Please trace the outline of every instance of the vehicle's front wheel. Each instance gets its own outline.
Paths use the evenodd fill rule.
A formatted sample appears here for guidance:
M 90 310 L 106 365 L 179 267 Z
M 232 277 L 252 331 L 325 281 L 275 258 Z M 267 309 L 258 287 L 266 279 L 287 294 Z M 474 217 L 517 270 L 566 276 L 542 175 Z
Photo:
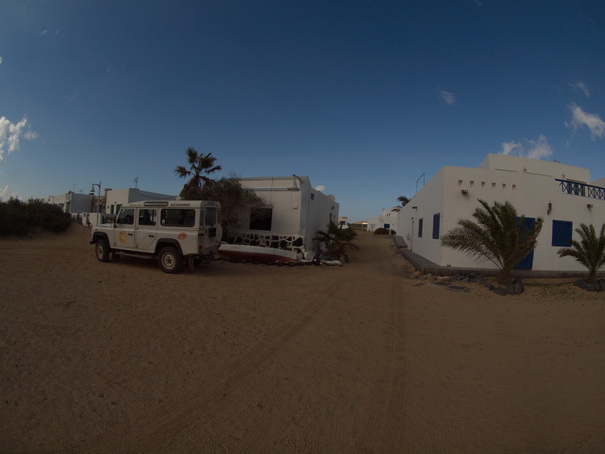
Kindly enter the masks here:
M 182 264 L 182 258 L 176 249 L 172 247 L 164 247 L 158 255 L 158 264 L 161 270 L 167 273 L 177 273 L 180 271 Z
M 102 262 L 106 262 L 109 261 L 109 247 L 107 241 L 102 238 L 97 240 L 95 247 L 95 251 L 97 259 Z

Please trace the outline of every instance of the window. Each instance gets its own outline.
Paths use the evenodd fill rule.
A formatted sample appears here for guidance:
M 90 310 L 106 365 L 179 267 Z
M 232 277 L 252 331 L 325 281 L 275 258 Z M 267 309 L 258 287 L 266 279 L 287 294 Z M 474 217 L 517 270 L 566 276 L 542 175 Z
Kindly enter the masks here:
M 433 227 L 432 238 L 435 239 L 439 239 L 440 223 L 440 213 L 436 213 L 433 217 Z
M 193 227 L 195 224 L 195 210 L 189 209 L 161 209 L 161 224 L 164 226 L 170 226 Z
M 213 226 L 219 223 L 220 221 L 218 217 L 219 217 L 219 213 L 216 207 L 208 207 L 205 211 L 206 214 L 205 223 L 206 226 Z
M 573 230 L 573 224 L 571 221 L 567 221 L 553 220 L 552 227 L 552 246 L 567 247 L 571 246 L 571 242 Z
M 156 226 L 156 209 L 140 209 L 139 212 L 138 224 L 144 226 Z
M 272 208 L 252 208 L 250 214 L 250 224 L 249 226 L 250 230 L 263 230 L 270 231 L 272 224 Z
M 418 237 L 420 238 L 422 237 L 423 225 L 423 218 L 421 218 L 420 220 L 419 218 L 418 229 Z
M 132 225 L 134 222 L 134 209 L 125 209 L 121 211 L 117 220 L 117 224 L 123 224 Z

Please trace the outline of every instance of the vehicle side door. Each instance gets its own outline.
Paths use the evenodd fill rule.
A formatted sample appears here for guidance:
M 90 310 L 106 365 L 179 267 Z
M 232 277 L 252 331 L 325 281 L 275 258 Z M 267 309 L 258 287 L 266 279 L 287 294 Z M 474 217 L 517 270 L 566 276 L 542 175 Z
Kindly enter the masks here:
M 220 222 L 220 210 L 213 206 L 208 206 L 202 211 L 205 215 L 200 222 L 203 229 L 204 244 L 204 248 L 212 248 L 217 247 L 221 240 L 222 234 Z
M 123 248 L 134 249 L 135 245 L 134 231 L 135 212 L 135 208 L 125 208 L 121 209 L 115 224 L 114 246 L 118 248 Z
M 146 252 L 153 252 L 154 244 L 156 240 L 157 218 L 157 210 L 152 208 L 137 208 L 137 214 L 135 230 L 135 244 L 137 249 Z

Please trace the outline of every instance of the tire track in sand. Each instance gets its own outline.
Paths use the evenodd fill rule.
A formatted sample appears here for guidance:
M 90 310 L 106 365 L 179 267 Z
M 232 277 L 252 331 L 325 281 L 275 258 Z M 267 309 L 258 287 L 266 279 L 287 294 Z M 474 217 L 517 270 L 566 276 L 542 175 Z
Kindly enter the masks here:
M 392 259 L 380 263 L 376 279 L 388 288 L 383 302 L 385 314 L 388 323 L 382 335 L 382 349 L 377 352 L 374 365 L 373 388 L 374 398 L 368 411 L 367 423 L 360 431 L 356 441 L 355 452 L 404 452 L 404 444 L 406 432 L 405 424 L 408 414 L 409 395 L 408 382 L 408 367 L 405 351 L 405 330 L 403 285 L 402 278 L 397 276 L 396 269 L 397 262 Z
M 47 453 L 75 453 L 88 452 L 93 453 L 126 452 L 174 452 L 177 443 L 183 446 L 193 446 L 208 442 L 208 425 L 217 414 L 226 406 L 230 406 L 241 392 L 250 389 L 250 379 L 261 372 L 266 364 L 274 357 L 313 320 L 332 296 L 343 284 L 331 283 L 326 292 L 326 298 L 320 298 L 308 304 L 301 312 L 303 316 L 295 322 L 285 327 L 278 333 L 274 334 L 248 351 L 243 358 L 239 358 L 228 366 L 210 375 L 204 389 L 198 395 L 185 397 L 172 402 L 163 408 L 152 412 L 137 426 L 132 426 L 111 434 L 67 446 L 54 445 L 43 451 Z M 286 397 L 275 392 L 267 404 L 275 404 Z M 268 419 L 260 424 L 271 424 Z M 220 447 L 220 443 L 216 442 L 215 449 Z

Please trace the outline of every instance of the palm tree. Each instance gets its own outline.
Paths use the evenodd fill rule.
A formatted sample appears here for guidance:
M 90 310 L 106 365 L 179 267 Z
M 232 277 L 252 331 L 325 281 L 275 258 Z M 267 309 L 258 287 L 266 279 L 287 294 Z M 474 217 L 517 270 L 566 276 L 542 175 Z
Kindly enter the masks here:
M 533 250 L 542 227 L 543 218 L 537 218 L 532 226 L 527 226 L 524 216 L 519 217 L 516 210 L 510 202 L 500 203 L 495 201 L 493 207 L 489 206 L 487 202 L 479 200 L 483 208 L 478 207 L 472 215 L 477 222 L 469 220 L 459 220 L 459 225 L 441 237 L 442 245 L 459 250 L 477 258 L 487 259 L 495 264 L 500 271 L 498 278 L 498 284 L 507 285 L 513 281 L 511 272 L 514 267 Z
M 186 151 L 189 169 L 183 166 L 177 166 L 174 172 L 180 178 L 190 178 L 181 191 L 181 196 L 191 196 L 198 192 L 203 186 L 212 184 L 214 180 L 206 176 L 219 170 L 221 170 L 221 166 L 215 166 L 216 158 L 210 153 L 206 154 L 200 153 L 190 146 Z
M 403 208 L 410 200 L 408 197 L 404 196 L 399 196 L 397 199 L 400 203 Z
M 314 239 L 325 244 L 329 258 L 338 260 L 342 255 L 347 263 L 349 260 L 347 253 L 347 248 L 358 249 L 357 245 L 353 244 L 352 241 L 356 236 L 356 232 L 351 229 L 343 229 L 337 224 L 331 221 L 330 222 L 326 230 L 318 230 Z
M 605 224 L 602 225 L 599 236 L 597 237 L 595 229 L 593 225 L 588 226 L 582 223 L 576 230 L 580 237 L 580 241 L 571 240 L 571 247 L 559 249 L 558 254 L 561 257 L 568 256 L 573 257 L 579 262 L 587 268 L 589 273 L 587 279 L 587 283 L 594 284 L 597 280 L 596 273 L 605 263 Z

